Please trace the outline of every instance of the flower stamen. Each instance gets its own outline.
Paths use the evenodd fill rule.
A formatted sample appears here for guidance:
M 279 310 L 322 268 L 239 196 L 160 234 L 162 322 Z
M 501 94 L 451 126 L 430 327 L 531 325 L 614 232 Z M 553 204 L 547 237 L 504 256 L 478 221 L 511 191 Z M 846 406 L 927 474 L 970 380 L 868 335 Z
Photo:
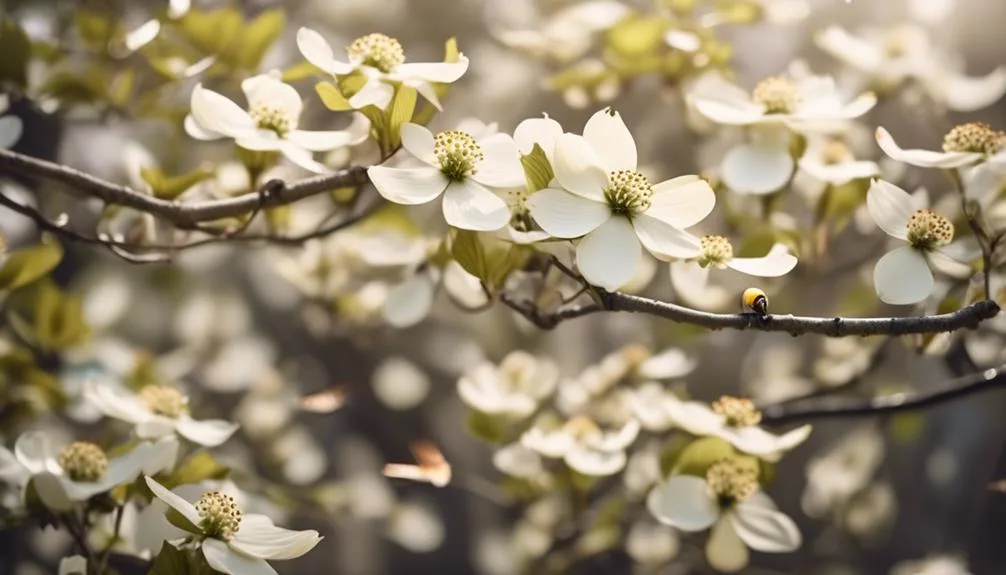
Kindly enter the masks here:
M 968 152 L 989 155 L 995 154 L 1006 147 L 1006 133 L 993 129 L 990 125 L 980 122 L 961 124 L 955 127 L 944 136 L 943 148 L 944 152 Z
M 731 459 L 724 459 L 711 464 L 706 473 L 706 481 L 711 492 L 722 508 L 728 508 L 749 498 L 758 488 L 758 475 L 756 469 L 750 466 L 743 466 Z
M 576 440 L 581 441 L 591 437 L 597 436 L 601 434 L 601 430 L 597 423 L 588 417 L 583 415 L 577 415 L 566 422 L 565 428 Z
M 921 209 L 916 211 L 910 216 L 907 227 L 907 240 L 913 248 L 924 251 L 928 251 L 949 244 L 954 236 L 954 225 L 946 218 L 938 214 L 931 209 Z
M 712 265 L 722 269 L 733 257 L 733 251 L 732 246 L 727 238 L 717 235 L 707 235 L 700 238 L 700 247 L 701 253 L 698 258 L 698 262 L 703 268 Z
M 171 418 L 176 418 L 188 411 L 188 398 L 178 390 L 167 386 L 150 384 L 145 386 L 140 390 L 139 397 L 153 413 Z
M 441 167 L 441 171 L 449 180 L 459 182 L 477 173 L 476 167 L 484 158 L 483 150 L 472 136 L 466 132 L 452 130 L 438 133 L 434 137 L 434 154 Z
M 724 396 L 711 404 L 713 411 L 725 417 L 727 426 L 736 427 L 747 427 L 757 425 L 761 420 L 761 414 L 755 407 L 751 400 L 728 396 Z
M 836 165 L 851 161 L 855 158 L 846 144 L 840 140 L 836 139 L 829 139 L 821 151 L 821 160 L 824 165 Z
M 202 495 L 195 505 L 197 511 L 201 519 L 200 526 L 206 536 L 225 540 L 231 538 L 239 529 L 242 517 L 242 513 L 233 497 L 218 491 L 211 491 Z
M 402 45 L 398 40 L 379 33 L 373 33 L 354 40 L 347 48 L 347 52 L 351 60 L 363 65 L 373 67 L 386 74 L 405 62 L 405 55 Z
M 73 442 L 59 454 L 58 462 L 70 479 L 74 481 L 87 482 L 96 482 L 103 476 L 107 469 L 108 463 L 107 457 L 101 448 L 95 444 L 88 442 Z
M 752 98 L 754 102 L 765 107 L 765 114 L 792 114 L 800 103 L 800 95 L 795 85 L 787 78 L 783 76 L 775 76 L 764 79 L 756 85 L 752 93 Z
M 257 103 L 252 105 L 249 114 L 256 123 L 257 127 L 264 130 L 270 130 L 274 132 L 281 138 L 285 137 L 290 131 L 295 128 L 295 123 L 283 107 L 266 103 Z
M 651 207 L 653 191 L 652 186 L 644 175 L 636 171 L 630 170 L 619 170 L 608 174 L 609 184 L 604 190 L 604 196 L 614 214 L 631 216 L 643 213 Z

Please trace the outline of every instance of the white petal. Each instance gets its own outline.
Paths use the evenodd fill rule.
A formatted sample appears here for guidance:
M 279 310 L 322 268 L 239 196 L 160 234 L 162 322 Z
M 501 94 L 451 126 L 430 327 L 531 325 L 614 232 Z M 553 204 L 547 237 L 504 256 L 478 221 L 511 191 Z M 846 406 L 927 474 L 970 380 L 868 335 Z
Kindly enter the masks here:
M 539 145 L 551 162 L 554 151 L 554 145 L 563 132 L 561 125 L 553 119 L 545 117 L 546 118 L 533 118 L 527 119 L 518 124 L 513 133 L 513 138 L 521 154 L 530 154 L 535 144 Z
M 669 348 L 645 360 L 636 370 L 636 374 L 644 378 L 659 379 L 670 379 L 679 378 L 689 374 L 697 367 L 697 361 L 682 350 L 677 348 Z
M 282 81 L 279 77 L 266 73 L 247 78 L 240 83 L 250 108 L 254 108 L 260 105 L 266 105 L 277 109 L 285 114 L 287 118 L 294 122 L 300 119 L 303 108 L 303 101 L 298 91 L 292 86 Z
M 182 18 L 190 10 L 191 4 L 191 0 L 169 0 L 168 14 L 169 18 L 174 19 Z
M 642 251 L 640 243 L 632 224 L 624 217 L 616 216 L 610 218 L 603 224 L 580 240 L 577 247 L 576 260 L 578 268 L 588 282 L 610 291 L 615 290 L 629 283 L 635 275 L 641 262 Z
M 30 472 L 17 458 L 13 452 L 0 445 L 0 481 L 20 487 L 24 485 L 30 477 Z
M 715 205 L 715 194 L 707 182 L 695 176 L 683 176 L 659 183 L 653 186 L 653 194 L 650 208 L 644 213 L 680 229 L 688 228 L 700 222 L 711 213 Z
M 291 142 L 280 140 L 279 142 L 278 149 L 284 157 L 296 165 L 308 171 L 318 174 L 326 174 L 332 171 L 329 167 L 315 160 L 311 152 Z M 241 145 L 240 141 L 237 145 Z
M 85 382 L 84 398 L 91 403 L 100 411 L 107 416 L 135 424 L 150 417 L 151 413 L 144 403 L 135 396 L 116 392 L 110 386 L 98 384 L 92 381 Z
M 844 29 L 837 26 L 830 26 L 816 35 L 814 39 L 816 44 L 824 51 L 856 69 L 867 72 L 872 72 L 876 70 L 882 65 L 884 57 L 876 45 L 857 36 L 852 35 Z
M 371 79 L 356 93 L 348 99 L 350 104 L 354 109 L 359 109 L 372 104 L 382 109 L 386 108 L 394 96 L 394 88 L 391 86 L 379 80 Z
M 563 430 L 549 431 L 545 431 L 538 427 L 532 427 L 523 433 L 520 439 L 520 443 L 526 447 L 537 452 L 546 457 L 555 458 L 563 457 L 573 445 L 574 441 L 571 435 L 567 432 Z
M 761 106 L 748 102 L 725 102 L 702 98 L 694 98 L 693 103 L 696 110 L 704 116 L 716 123 L 727 125 L 746 125 L 754 123 L 761 119 L 763 115 L 763 110 Z
M 878 127 L 875 133 L 875 137 L 882 150 L 892 159 L 916 166 L 935 168 L 955 168 L 979 162 L 983 158 L 982 154 L 966 152 L 941 152 L 919 149 L 902 149 L 887 130 L 882 127 Z
M 729 516 L 741 540 L 748 546 L 756 551 L 778 553 L 795 551 L 800 547 L 802 540 L 798 527 L 788 516 L 776 510 L 759 506 L 746 501 L 737 505 Z
M 506 134 L 497 133 L 478 142 L 484 154 L 484 159 L 476 165 L 477 173 L 471 178 L 487 186 L 506 188 L 519 187 L 523 188 L 526 184 L 524 171 L 520 161 L 520 155 L 517 146 L 511 137 Z
M 777 191 L 788 182 L 793 172 L 794 164 L 788 148 L 753 144 L 743 144 L 734 148 L 726 154 L 721 165 L 721 175 L 723 182 L 731 189 L 742 194 L 764 195 Z
M 621 170 L 635 170 L 637 166 L 637 150 L 633 137 L 618 112 L 606 108 L 593 114 L 584 127 L 583 132 L 583 138 L 587 140 L 601 159 L 606 170 L 610 172 Z
M 698 436 L 715 434 L 724 428 L 724 417 L 711 409 L 707 404 L 694 401 L 683 402 L 672 396 L 667 408 L 676 424 L 690 434 Z
M 380 195 L 391 202 L 408 205 L 424 204 L 434 200 L 448 187 L 449 182 L 441 172 L 434 168 L 418 168 L 412 169 L 392 168 L 381 166 L 374 166 L 368 169 L 368 176 Z
M 203 141 L 210 141 L 222 138 L 224 135 L 212 130 L 210 130 L 198 123 L 192 115 L 188 114 L 184 119 L 183 125 L 186 133 L 192 138 Z
M 258 514 L 246 514 L 242 519 L 238 530 L 229 543 L 231 547 L 250 556 L 270 560 L 287 560 L 302 556 L 315 547 L 321 538 L 316 530 L 295 531 L 275 526 L 267 516 Z
M 939 80 L 942 84 L 945 103 L 951 109 L 961 112 L 967 112 L 976 111 L 991 105 L 1000 100 L 1006 91 L 1006 67 L 999 66 L 987 75 L 979 77 L 971 77 L 960 75 L 941 76 Z
M 227 575 L 276 575 L 276 571 L 263 559 L 253 558 L 233 550 L 224 542 L 216 539 L 205 539 L 201 545 L 202 552 L 208 565 L 214 570 Z
M 575 194 L 600 202 L 604 202 L 603 190 L 609 183 L 603 160 L 598 156 L 589 143 L 583 137 L 565 132 L 556 142 L 553 167 L 556 179 L 563 188 Z
M 435 294 L 435 285 L 429 275 L 422 273 L 418 273 L 403 282 L 391 288 L 388 292 L 382 312 L 382 316 L 389 325 L 399 328 L 409 327 L 418 323 L 428 315 L 433 303 Z
M 304 149 L 310 151 L 328 151 L 337 148 L 349 145 L 353 143 L 353 135 L 347 131 L 316 131 L 294 130 L 286 134 L 286 139 Z
M 58 453 L 50 437 L 45 433 L 38 431 L 32 431 L 21 434 L 15 443 L 14 453 L 17 459 L 32 473 L 50 472 L 58 474 L 62 471 L 57 462 Z
M 348 64 L 335 61 L 333 50 L 327 41 L 317 32 L 305 27 L 298 29 L 296 40 L 299 50 L 307 61 L 316 67 L 328 73 L 341 75 L 350 73 L 354 67 Z
M 201 519 L 194 505 L 169 490 L 152 478 L 148 476 L 145 480 L 148 487 L 155 496 L 180 514 L 191 523 L 195 526 L 200 525 Z
M 142 420 L 136 423 L 135 431 L 138 437 L 142 439 L 154 439 L 174 434 L 175 430 L 175 420 L 166 417 L 151 414 L 148 418 Z
M 149 43 L 156 38 L 160 31 L 161 25 L 157 19 L 151 19 L 125 35 L 124 43 L 128 51 L 136 51 Z
M 497 470 L 510 476 L 521 478 L 531 478 L 541 474 L 544 470 L 541 457 L 538 453 L 519 443 L 512 443 L 497 450 L 494 454 L 492 460 Z
M 45 506 L 51 510 L 59 512 L 68 511 L 73 508 L 75 501 L 67 491 L 65 478 L 48 472 L 43 472 L 32 477 L 31 484 L 39 498 Z
M 727 441 L 739 450 L 743 452 L 761 457 L 767 460 L 776 460 L 783 453 L 806 439 L 810 432 L 810 428 L 806 426 L 797 429 L 784 436 L 778 436 L 756 426 L 739 428 L 725 426 L 714 430 L 710 433 Z
M 255 130 L 255 122 L 248 113 L 232 100 L 216 92 L 205 89 L 199 84 L 193 90 L 190 100 L 191 114 L 198 125 L 206 130 L 223 134 L 232 137 L 241 136 Z
M 0 149 L 7 149 L 13 146 L 20 138 L 23 132 L 23 123 L 21 119 L 11 115 L 0 117 Z
M 903 240 L 907 238 L 907 226 L 909 219 L 916 209 L 911 196 L 900 187 L 882 180 L 874 180 L 867 194 L 867 207 L 870 214 L 879 227 L 891 236 Z
M 648 250 L 659 259 L 666 260 L 670 258 L 688 258 L 697 256 L 701 250 L 699 239 L 686 232 L 647 214 L 642 214 L 633 218 L 632 225 L 639 239 Z
M 438 111 L 442 111 L 443 109 L 436 90 L 432 84 L 423 80 L 413 79 L 404 81 L 403 83 L 416 89 L 417 93 L 431 103 Z
M 576 238 L 591 232 L 612 217 L 610 209 L 606 204 L 585 198 L 557 188 L 545 188 L 530 195 L 526 201 L 530 214 L 546 233 L 557 238 Z
M 710 566 L 721 572 L 731 573 L 739 571 L 749 563 L 749 552 L 736 531 L 732 521 L 726 519 L 718 522 L 713 528 L 706 546 L 706 557 Z
M 183 413 L 176 423 L 176 428 L 179 434 L 193 442 L 208 447 L 214 447 L 226 442 L 240 425 L 223 420 L 212 420 L 198 421 Z
M 63 558 L 60 562 L 58 568 L 58 575 L 87 575 L 87 561 L 82 555 L 75 555 Z
M 565 455 L 564 461 L 570 468 L 582 474 L 597 477 L 602 477 L 616 474 L 625 467 L 627 460 L 625 452 L 620 450 L 611 452 L 593 449 L 576 443 Z
M 819 161 L 808 159 L 806 156 L 799 161 L 799 167 L 814 178 L 820 181 L 836 185 L 840 185 L 856 179 L 863 179 L 881 175 L 881 168 L 873 161 L 854 161 L 835 164 L 825 164 Z
M 797 265 L 797 258 L 789 252 L 789 248 L 782 244 L 775 244 L 765 256 L 758 258 L 733 258 L 727 263 L 728 267 L 746 274 L 759 277 L 780 277 L 789 273 Z
M 488 304 L 489 300 L 479 278 L 465 270 L 457 261 L 449 261 L 443 269 L 443 278 L 442 282 L 445 292 L 451 295 L 453 300 L 468 308 L 480 308 Z
M 692 261 L 675 260 L 669 264 L 669 274 L 674 293 L 686 303 L 706 309 L 723 309 L 736 300 L 736 293 L 729 291 L 722 286 L 710 283 L 709 279 L 711 267 L 704 268 Z
M 401 126 L 401 139 L 403 147 L 411 154 L 428 165 L 438 167 L 434 154 L 434 135 L 424 126 L 412 123 L 406 123 Z
M 934 277 L 925 259 L 922 254 L 908 246 L 904 246 L 887 253 L 877 263 L 874 270 L 874 287 L 879 298 L 885 303 L 897 305 L 907 305 L 922 301 L 930 294 L 934 285 Z
M 415 78 L 438 83 L 453 83 L 465 74 L 469 66 L 469 59 L 462 54 L 457 62 L 425 63 L 408 63 L 402 64 L 395 68 L 394 75 L 403 78 Z
M 651 514 L 660 522 L 688 532 L 702 531 L 714 524 L 720 515 L 720 510 L 716 502 L 710 497 L 708 485 L 703 478 L 687 475 L 676 475 L 657 485 L 647 496 L 647 507 Z
M 180 449 L 180 443 L 178 439 L 175 435 L 168 435 L 157 440 L 153 445 L 148 458 L 143 467 L 142 472 L 145 475 L 153 475 L 165 471 L 169 471 L 174 468 L 177 463 Z
M 476 231 L 491 231 L 501 229 L 510 222 L 510 213 L 505 201 L 497 195 L 475 181 L 467 180 L 462 182 L 454 182 L 450 184 L 444 194 L 442 208 L 445 220 L 448 224 L 458 228 Z

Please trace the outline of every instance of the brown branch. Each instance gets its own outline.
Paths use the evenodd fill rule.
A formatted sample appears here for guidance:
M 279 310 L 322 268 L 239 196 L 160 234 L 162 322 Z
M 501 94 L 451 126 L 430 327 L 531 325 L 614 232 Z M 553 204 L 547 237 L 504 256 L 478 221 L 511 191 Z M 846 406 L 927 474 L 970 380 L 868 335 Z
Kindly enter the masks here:
M 599 291 L 600 303 L 566 307 L 550 313 L 542 313 L 532 302 L 516 300 L 506 294 L 500 294 L 500 301 L 542 329 L 552 329 L 564 321 L 602 311 L 642 313 L 676 322 L 715 330 L 722 329 L 753 330 L 771 332 L 785 332 L 792 335 L 817 334 L 832 337 L 882 335 L 901 335 L 949 332 L 967 328 L 975 328 L 981 322 L 997 315 L 1000 308 L 995 301 L 983 300 L 951 313 L 928 316 L 860 318 L 824 317 L 808 317 L 774 314 L 763 317 L 753 314 L 723 314 L 706 312 L 648 298 L 616 292 Z
M 267 208 L 289 204 L 308 197 L 343 187 L 359 187 L 369 182 L 366 166 L 359 166 L 276 186 L 274 179 L 263 186 L 275 186 L 263 195 L 262 189 L 230 198 L 189 203 L 185 203 L 157 198 L 118 184 L 112 183 L 70 167 L 25 155 L 9 150 L 0 150 L 0 175 L 18 175 L 37 178 L 63 184 L 74 194 L 101 199 L 107 203 L 127 207 L 156 216 L 181 228 L 192 227 L 199 223 L 242 215 L 252 211 L 258 207 Z

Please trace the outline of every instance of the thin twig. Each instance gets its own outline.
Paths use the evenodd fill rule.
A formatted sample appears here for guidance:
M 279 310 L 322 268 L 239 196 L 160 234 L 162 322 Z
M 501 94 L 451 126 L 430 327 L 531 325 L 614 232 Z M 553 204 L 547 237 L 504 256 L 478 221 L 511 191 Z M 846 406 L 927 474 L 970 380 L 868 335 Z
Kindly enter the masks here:
M 1006 365 L 950 380 L 934 390 L 915 393 L 899 393 L 870 398 L 824 397 L 793 403 L 789 402 L 766 406 L 761 409 L 763 425 L 771 426 L 781 425 L 797 422 L 830 418 L 843 418 L 869 416 L 916 410 L 940 404 L 977 393 L 1006 385 Z

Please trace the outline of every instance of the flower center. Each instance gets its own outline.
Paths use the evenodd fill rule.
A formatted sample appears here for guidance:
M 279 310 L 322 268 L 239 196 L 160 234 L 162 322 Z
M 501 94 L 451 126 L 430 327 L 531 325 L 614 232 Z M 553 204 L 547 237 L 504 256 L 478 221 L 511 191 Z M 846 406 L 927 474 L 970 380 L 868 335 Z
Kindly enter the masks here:
M 233 497 L 218 491 L 204 493 L 197 502 L 195 507 L 201 519 L 200 526 L 206 536 L 222 539 L 228 539 L 239 530 L 242 513 Z
M 836 165 L 853 160 L 853 155 L 846 144 L 839 140 L 830 138 L 821 151 L 821 161 L 826 165 Z
M 166 386 L 152 384 L 144 386 L 139 393 L 140 398 L 153 413 L 172 418 L 176 418 L 188 411 L 188 398 L 178 390 L 174 388 Z
M 398 40 L 379 33 L 374 33 L 355 39 L 347 48 L 347 52 L 351 60 L 377 69 L 384 73 L 389 73 L 405 62 L 405 55 L 402 46 Z
M 74 442 L 64 449 L 59 456 L 58 462 L 70 479 L 74 481 L 87 482 L 94 482 L 99 480 L 107 470 L 108 460 L 102 449 L 93 443 L 87 442 Z
M 476 166 L 485 158 L 482 149 L 472 136 L 464 132 L 454 130 L 437 133 L 434 138 L 434 155 L 440 164 L 442 173 L 452 181 L 461 181 L 477 173 Z
M 754 102 L 764 106 L 766 114 L 789 114 L 794 112 L 800 100 L 800 96 L 796 87 L 788 78 L 781 76 L 765 78 L 755 86 L 752 95 Z
M 758 488 L 757 470 L 749 466 L 743 466 L 730 459 L 724 459 L 710 465 L 706 473 L 706 478 L 710 491 L 718 500 L 721 507 L 727 508 L 750 497 Z
M 907 26 L 897 26 L 887 31 L 884 37 L 883 45 L 886 56 L 890 59 L 897 59 L 907 55 L 909 47 L 912 28 Z
M 1003 149 L 1006 144 L 1006 133 L 994 129 L 986 123 L 977 122 L 963 124 L 955 127 L 944 137 L 943 148 L 944 152 L 970 152 L 991 155 Z
M 256 123 L 258 128 L 275 132 L 282 139 L 295 125 L 283 107 L 266 103 L 255 103 L 249 111 L 249 114 Z
M 711 404 L 713 411 L 725 417 L 726 421 L 726 425 L 733 427 L 747 427 L 757 425 L 761 420 L 761 414 L 755 407 L 752 401 L 730 396 L 724 396 Z
M 652 186 L 646 177 L 637 171 L 627 170 L 620 170 L 608 173 L 609 183 L 604 191 L 604 195 L 613 213 L 631 216 L 642 213 L 650 208 L 653 193 Z
M 907 227 L 907 240 L 912 247 L 919 250 L 926 251 L 949 244 L 954 236 L 954 226 L 949 220 L 930 209 L 921 209 L 916 211 L 910 216 Z
M 733 252 L 731 244 L 725 237 L 717 235 L 708 235 L 700 238 L 700 247 L 701 253 L 698 259 L 698 263 L 703 267 L 707 267 L 711 265 L 721 268 L 726 266 L 733 256 Z
M 578 441 L 582 441 L 588 438 L 596 436 L 601 434 L 601 430 L 593 420 L 586 416 L 582 415 L 578 415 L 569 420 L 565 425 L 566 430 Z

